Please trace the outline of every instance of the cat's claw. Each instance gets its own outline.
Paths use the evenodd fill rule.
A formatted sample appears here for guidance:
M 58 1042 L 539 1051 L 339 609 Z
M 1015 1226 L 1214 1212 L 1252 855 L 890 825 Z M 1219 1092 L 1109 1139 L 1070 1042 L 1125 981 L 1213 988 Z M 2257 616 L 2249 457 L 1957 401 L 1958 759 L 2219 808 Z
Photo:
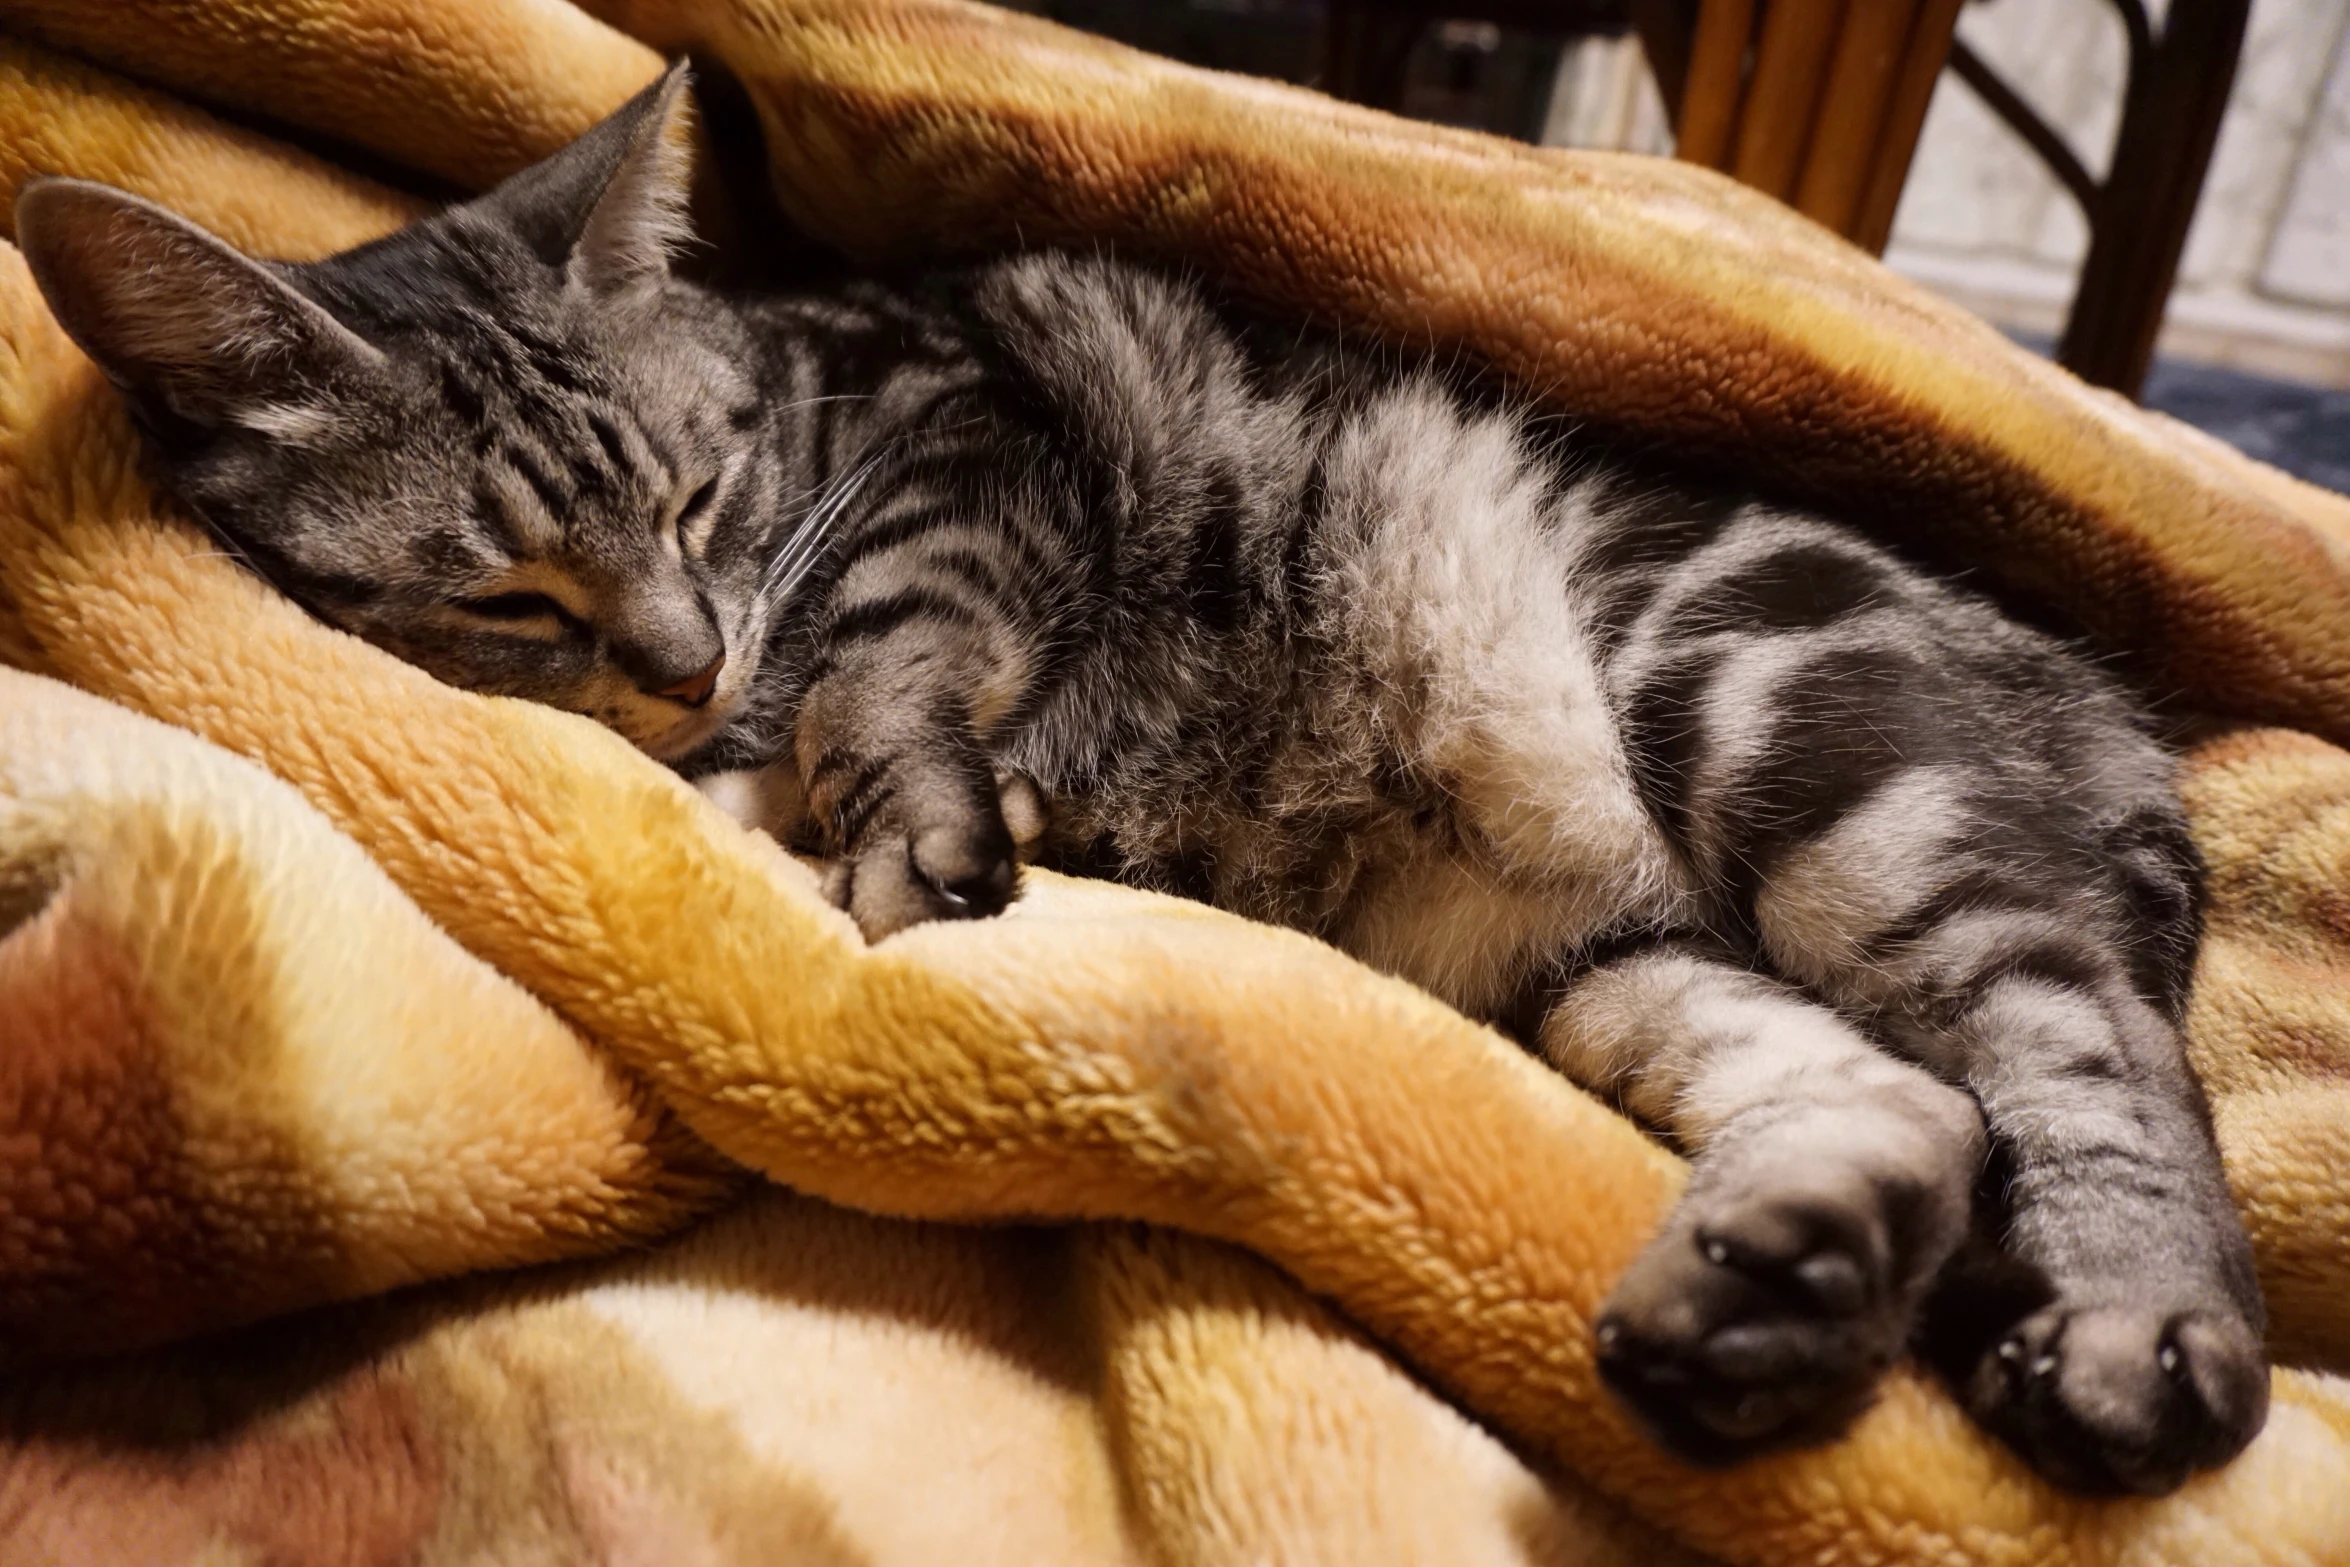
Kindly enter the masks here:
M 953 828 L 931 828 L 914 839 L 908 859 L 913 873 L 951 913 L 951 917 L 984 917 L 1001 911 L 1010 899 L 1014 881 L 1014 846 L 1007 831 L 974 834 Z
M 2141 1305 L 2070 1307 L 2060 1300 L 2025 1317 L 1982 1354 L 1961 1390 L 1973 1415 L 2052 1480 L 2084 1491 L 2160 1495 L 2175 1489 L 2196 1471 L 2226 1462 L 2246 1446 L 2263 1425 L 2268 1401 L 2268 1376 L 2258 1336 L 2246 1322 L 2227 1310 L 2173 1312 Z
M 1001 912 L 1010 902 L 1016 883 L 1015 844 L 999 812 L 991 812 L 973 819 L 934 823 L 912 833 L 894 829 L 868 833 L 851 856 L 835 861 L 828 874 L 826 890 L 834 903 L 851 914 L 868 941 L 878 941 L 909 926 L 936 920 L 985 918 Z

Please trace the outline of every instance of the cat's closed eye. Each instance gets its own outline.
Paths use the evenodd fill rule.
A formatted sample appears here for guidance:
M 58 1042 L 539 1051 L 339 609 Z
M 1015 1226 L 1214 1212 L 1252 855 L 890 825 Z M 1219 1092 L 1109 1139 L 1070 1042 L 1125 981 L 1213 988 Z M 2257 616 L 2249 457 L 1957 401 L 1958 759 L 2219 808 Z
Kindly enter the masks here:
M 456 600 L 455 607 L 475 616 L 498 621 L 519 622 L 546 619 L 569 620 L 568 612 L 555 600 L 546 594 L 533 592 L 509 592 L 484 597 Z

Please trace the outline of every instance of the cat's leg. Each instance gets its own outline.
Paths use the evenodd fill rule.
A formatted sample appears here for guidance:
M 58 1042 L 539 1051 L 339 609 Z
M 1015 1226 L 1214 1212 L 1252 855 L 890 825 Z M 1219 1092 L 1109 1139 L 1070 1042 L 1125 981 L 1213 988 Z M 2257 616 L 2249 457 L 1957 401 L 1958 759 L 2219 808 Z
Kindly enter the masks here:
M 2196 946 L 2199 871 L 2164 756 L 2117 693 L 2043 641 L 1910 576 L 1886 557 L 1815 523 L 1751 511 L 1657 579 L 1609 673 L 1643 795 L 1713 899 L 1716 924 L 1753 932 L 1771 970 L 1867 1025 L 1873 1038 L 1979 1099 L 1990 1134 L 2007 1285 L 2036 1279 L 2037 1299 L 2007 1287 L 1977 1298 L 1975 1343 L 1957 1376 L 1973 1412 L 2050 1476 L 2084 1486 L 2158 1491 L 2237 1452 L 2260 1427 L 2267 1399 L 2258 1286 L 2179 1027 Z M 1957 1301 L 1931 1314 L 1938 1329 L 1969 1318 Z
M 1937 1329 L 1925 1349 L 1943 1365 L 1975 1415 L 2051 1477 L 2080 1488 L 2161 1493 L 2238 1452 L 2262 1426 L 2268 1397 L 2261 1299 L 2247 1240 L 2224 1182 L 2207 1114 L 2177 1027 L 2108 966 L 2084 961 L 2078 932 L 2041 917 L 1982 909 L 1925 935 L 1895 961 L 1929 1002 L 1887 1022 L 1906 1046 L 1969 1086 L 1981 1103 L 2003 1173 L 2005 1250 L 2016 1264 L 1979 1291 L 1960 1269 L 1932 1313 Z
M 826 890 L 872 941 L 926 920 L 988 916 L 1003 909 L 1014 893 L 1017 844 L 1006 814 L 988 734 L 1019 697 L 1030 661 L 1005 643 L 1012 628 L 965 614 L 934 613 L 930 597 L 906 591 L 885 574 L 867 588 L 854 573 L 833 605 L 814 680 L 799 706 L 793 753 L 812 836 L 832 861 Z
M 1570 1075 L 1670 1133 L 1695 1156 L 1691 1184 L 1664 1227 L 1618 1285 L 1597 1326 L 1602 1373 L 1676 1451 L 1696 1461 L 1725 1462 L 1768 1446 L 1830 1435 L 1866 1400 L 1878 1376 L 1903 1349 L 1925 1292 L 1964 1234 L 1985 1143 L 1978 1109 L 1965 1094 L 1873 1046 L 1844 1019 L 1779 983 L 1685 947 L 1663 945 L 1584 973 L 1552 1006 L 1539 1031 L 1544 1054 Z
M 2161 1492 L 2238 1452 L 2260 1428 L 2268 1399 L 2259 1287 L 2177 1021 L 2194 943 L 2196 862 L 2173 803 L 2152 790 L 2096 852 L 2120 874 L 2103 888 L 2079 845 L 2023 820 L 1999 823 L 2016 804 L 1986 790 L 1955 812 L 1924 773 L 1887 788 L 1832 829 L 1772 864 L 1754 910 L 1763 946 L 1774 964 L 1832 1002 L 1866 1014 L 1885 1043 L 1974 1093 L 1993 1139 L 2005 1265 L 1980 1276 L 1962 1267 L 1929 1313 L 1935 1330 L 1923 1347 L 1948 1371 L 1975 1415 L 2048 1474 L 2078 1488 Z

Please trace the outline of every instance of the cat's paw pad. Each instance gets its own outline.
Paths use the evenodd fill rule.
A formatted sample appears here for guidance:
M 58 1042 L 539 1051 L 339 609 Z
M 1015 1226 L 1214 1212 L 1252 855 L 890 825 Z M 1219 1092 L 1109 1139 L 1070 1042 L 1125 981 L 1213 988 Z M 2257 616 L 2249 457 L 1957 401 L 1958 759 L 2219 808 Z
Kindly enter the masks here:
M 869 834 L 852 855 L 833 863 L 826 888 L 833 901 L 852 915 L 868 941 L 876 941 L 912 925 L 934 920 L 981 918 L 1003 911 L 1017 884 L 1013 841 L 999 814 L 978 819 L 935 822 L 909 831 L 893 830 Z
M 1727 1463 L 1767 1448 L 1832 1436 L 1866 1402 L 1875 1383 L 1900 1347 L 1914 1303 L 1902 1292 L 1882 1202 L 1863 1190 L 1782 1192 L 1705 1204 L 1700 1214 L 1680 1214 L 1620 1282 L 1596 1326 L 1599 1367 L 1607 1383 L 1639 1414 L 1664 1446 L 1695 1463 Z
M 2051 1480 L 2082 1491 L 2160 1495 L 2175 1489 L 2196 1471 L 2225 1462 L 2248 1444 L 2266 1419 L 2268 1372 L 2257 1332 L 2230 1310 L 2179 1312 L 2135 1306 L 2067 1307 L 2061 1300 L 2024 1318 L 1982 1355 L 1963 1390 L 1971 1412 Z

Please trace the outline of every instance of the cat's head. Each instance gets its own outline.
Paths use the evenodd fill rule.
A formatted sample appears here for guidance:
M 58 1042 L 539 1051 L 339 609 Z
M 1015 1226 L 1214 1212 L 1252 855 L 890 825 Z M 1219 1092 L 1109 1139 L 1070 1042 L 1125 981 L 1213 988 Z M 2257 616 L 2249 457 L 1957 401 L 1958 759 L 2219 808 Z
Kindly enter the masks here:
M 378 242 L 311 265 L 259 262 L 159 207 L 105 186 L 59 179 L 29 185 L 17 204 L 19 244 L 60 323 L 121 389 L 155 449 L 166 483 L 243 557 L 313 612 L 464 688 L 528 698 L 593 716 L 661 758 L 682 758 L 720 729 L 746 702 L 765 633 L 760 574 L 781 498 L 753 455 L 763 420 L 750 350 L 732 316 L 669 275 L 670 254 L 685 241 L 685 76 L 681 67 L 571 146 L 486 194 Z

